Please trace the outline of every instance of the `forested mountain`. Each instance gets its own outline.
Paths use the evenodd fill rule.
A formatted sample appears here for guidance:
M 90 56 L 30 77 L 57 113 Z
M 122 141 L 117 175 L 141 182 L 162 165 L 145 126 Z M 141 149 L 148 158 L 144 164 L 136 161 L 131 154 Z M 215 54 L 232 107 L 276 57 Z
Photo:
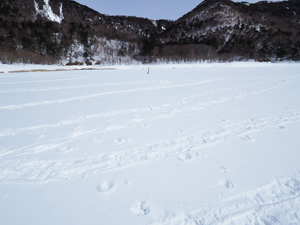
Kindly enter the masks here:
M 276 60 L 300 60 L 300 1 L 294 0 L 273 3 L 267 2 L 261 2 L 254 4 L 244 3 L 235 3 L 229 0 L 205 0 L 190 12 L 175 21 L 161 20 L 154 21 L 146 18 L 119 16 L 110 16 L 99 13 L 74 1 L 66 0 L 0 0 L 0 61 L 5 62 L 57 63 L 72 64 L 104 64 L 131 63 L 135 61 L 145 62 L 166 61 L 189 61 L 206 59 L 211 60 L 234 60 L 253 59 L 261 61 Z
M 294 0 L 272 3 L 264 1 L 254 4 L 250 4 L 245 2 L 239 3 L 235 3 L 229 0 L 206 0 L 193 10 L 174 22 L 174 25 L 161 36 L 160 43 L 163 43 L 163 54 L 166 56 L 170 55 L 180 57 L 184 55 L 187 59 L 200 58 L 220 58 L 225 60 L 236 59 L 253 59 L 260 60 L 281 59 L 300 60 L 300 1 Z M 169 47 L 175 45 L 179 48 Z

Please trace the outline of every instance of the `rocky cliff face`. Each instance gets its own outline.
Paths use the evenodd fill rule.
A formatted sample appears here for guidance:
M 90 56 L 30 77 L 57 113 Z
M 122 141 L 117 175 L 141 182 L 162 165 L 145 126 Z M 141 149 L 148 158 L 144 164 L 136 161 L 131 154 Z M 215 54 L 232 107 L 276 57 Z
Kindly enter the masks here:
M 261 2 L 255 4 L 241 3 L 235 3 L 229 0 L 205 0 L 192 11 L 175 21 L 160 20 L 154 21 L 144 18 L 117 16 L 110 16 L 99 13 L 74 1 L 64 0 L 0 0 L 0 61 L 5 62 L 59 63 L 76 64 L 80 63 L 93 64 L 97 63 L 102 64 L 130 63 L 134 61 L 148 62 L 157 61 L 187 61 L 207 59 L 212 60 L 231 60 L 254 59 L 264 61 L 275 59 L 300 60 L 300 2 L 296 0 L 275 3 Z

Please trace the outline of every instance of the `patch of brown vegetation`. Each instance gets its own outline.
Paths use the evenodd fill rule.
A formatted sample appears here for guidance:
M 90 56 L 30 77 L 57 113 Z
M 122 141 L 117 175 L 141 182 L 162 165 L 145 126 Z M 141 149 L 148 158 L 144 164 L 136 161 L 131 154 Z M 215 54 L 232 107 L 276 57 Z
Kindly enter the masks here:
M 44 69 L 39 69 L 23 70 L 18 70 L 8 71 L 8 73 L 19 73 L 36 72 L 52 72 L 69 71 L 75 71 L 82 70 L 80 71 L 89 70 L 116 70 L 116 68 L 74 68 L 72 69 L 50 69 L 52 70 Z M 0 73 L 4 73 L 2 72 L 0 72 Z

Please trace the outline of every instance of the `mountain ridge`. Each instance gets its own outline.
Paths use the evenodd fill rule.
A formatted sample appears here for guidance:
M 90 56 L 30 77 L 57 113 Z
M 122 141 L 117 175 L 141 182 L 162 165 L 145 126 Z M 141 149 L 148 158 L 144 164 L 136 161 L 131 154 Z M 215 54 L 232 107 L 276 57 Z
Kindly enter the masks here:
M 152 20 L 145 18 L 129 16 L 111 16 L 100 13 L 75 1 L 63 0 L 18 0 L 14 1 L 0 0 L 0 61 L 5 62 L 59 63 L 68 64 L 110 64 L 140 62 L 146 63 L 176 61 L 217 60 L 245 60 L 252 59 L 260 61 L 279 60 L 300 60 L 300 2 L 293 0 L 273 3 L 265 2 L 260 2 L 253 4 L 243 2 L 237 3 L 227 0 L 206 0 L 202 2 L 192 10 L 176 20 Z

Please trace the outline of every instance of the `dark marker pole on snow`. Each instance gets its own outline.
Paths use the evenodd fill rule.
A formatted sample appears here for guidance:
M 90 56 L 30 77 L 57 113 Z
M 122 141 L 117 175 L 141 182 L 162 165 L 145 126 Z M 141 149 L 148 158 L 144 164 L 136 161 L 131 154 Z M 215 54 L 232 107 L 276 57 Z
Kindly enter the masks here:
M 149 76 L 150 72 L 150 68 L 148 67 L 147 75 L 148 74 Z

